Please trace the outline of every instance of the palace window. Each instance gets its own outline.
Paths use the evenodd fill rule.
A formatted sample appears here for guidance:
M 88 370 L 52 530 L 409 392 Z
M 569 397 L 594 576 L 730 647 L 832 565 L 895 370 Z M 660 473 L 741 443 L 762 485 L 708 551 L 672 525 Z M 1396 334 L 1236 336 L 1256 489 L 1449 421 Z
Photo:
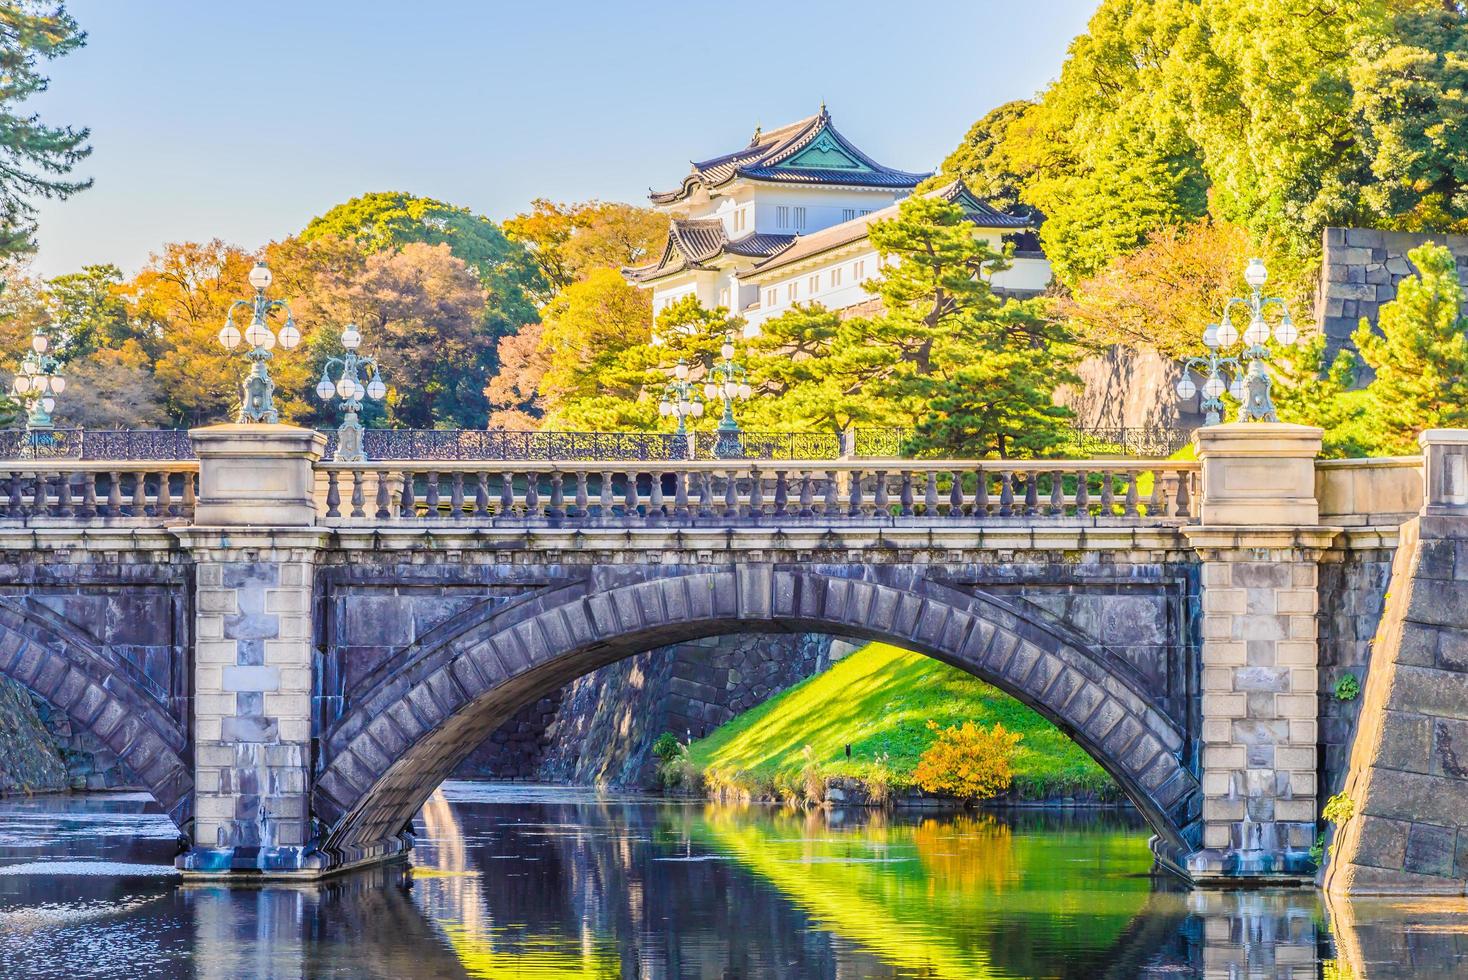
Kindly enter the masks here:
M 840 287 L 842 280 L 842 268 L 838 266 L 838 267 L 833 268 L 830 272 L 831 287 Z
M 806 225 L 806 207 L 793 207 L 794 215 L 794 225 L 797 230 L 803 230 Z
M 730 307 L 730 290 L 727 286 L 720 289 L 719 296 L 719 305 L 726 308 Z
M 809 281 L 809 288 L 812 295 L 816 294 L 819 290 L 820 286 L 819 285 L 820 279 L 819 274 L 810 276 Z
M 742 207 L 735 210 L 733 217 L 734 230 L 737 232 L 743 231 L 745 227 L 745 211 Z
M 765 299 L 765 307 L 774 307 L 777 303 L 777 290 L 773 288 L 766 290 Z
M 776 224 L 779 229 L 788 229 L 790 220 L 790 208 L 787 206 L 777 206 L 776 211 Z
M 853 275 L 856 280 L 861 280 L 865 278 L 865 260 L 859 260 L 853 263 Z
M 859 211 L 859 216 L 864 216 L 868 215 L 872 213 L 872 209 L 863 209 Z
M 787 302 L 793 303 L 799 298 L 799 282 L 792 281 L 787 286 Z
M 853 208 L 843 209 L 842 216 L 842 221 L 844 222 L 854 220 L 857 216 L 857 210 Z

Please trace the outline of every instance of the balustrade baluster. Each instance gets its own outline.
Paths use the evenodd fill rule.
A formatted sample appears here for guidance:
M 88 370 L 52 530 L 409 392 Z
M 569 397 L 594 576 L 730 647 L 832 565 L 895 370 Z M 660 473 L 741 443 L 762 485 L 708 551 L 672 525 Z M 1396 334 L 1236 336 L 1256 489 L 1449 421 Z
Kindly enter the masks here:
M 183 501 L 184 515 L 192 518 L 195 511 L 196 501 L 196 489 L 197 471 L 191 470 L 184 473 L 183 486 Z
M 508 468 L 500 472 L 500 501 L 499 518 L 508 518 L 513 516 L 515 507 L 514 474 Z
M 624 499 L 624 514 L 630 517 L 637 516 L 640 512 L 640 498 L 636 471 L 629 470 L 625 476 Z
M 69 473 L 62 472 L 57 475 L 57 515 L 61 517 L 68 517 L 73 516 L 72 500 L 70 483 L 71 477 Z
M 1062 471 L 1052 469 L 1049 473 L 1050 481 L 1050 495 L 1047 513 L 1057 516 L 1064 516 L 1065 511 L 1064 482 Z
M 1174 472 L 1175 488 L 1173 495 L 1172 515 L 1185 518 L 1190 516 L 1190 497 L 1189 493 L 1191 480 L 1191 473 L 1179 470 Z
M 1109 517 L 1114 516 L 1115 503 L 1114 498 L 1114 475 L 1110 470 L 1106 470 L 1101 473 L 1102 481 L 1102 490 L 1099 516 Z
M 463 471 L 455 470 L 452 475 L 450 509 L 450 515 L 453 520 L 461 520 L 464 516 L 464 496 Z
M 687 481 L 688 475 L 684 469 L 678 468 L 673 470 L 672 474 L 674 482 L 674 515 L 682 520 L 690 517 L 690 512 Z
M 22 490 L 22 474 L 18 472 L 11 472 L 9 486 L 9 505 L 7 511 L 7 517 L 24 517 L 24 500 Z
M 376 494 L 375 500 L 376 506 L 374 517 L 379 520 L 387 520 L 391 518 L 391 489 L 390 485 L 391 475 L 389 471 L 381 470 L 375 470 Z
M 1089 516 L 1089 472 L 1083 469 L 1078 472 L 1075 499 L 1075 514 L 1079 517 Z
M 788 493 L 787 474 L 785 468 L 776 470 L 774 494 L 774 506 L 773 515 L 778 518 L 787 516 Z
M 989 475 L 988 471 L 981 469 L 976 473 L 977 482 L 973 515 L 980 518 L 986 518 L 990 511 L 989 486 Z
M 426 518 L 432 520 L 439 519 L 443 516 L 440 507 L 439 473 L 435 470 L 431 470 L 426 473 L 426 492 L 425 496 Z
M 713 492 L 711 474 L 706 470 L 699 470 L 698 474 L 699 488 L 699 503 L 698 516 L 704 518 L 712 517 L 713 511 Z
M 805 518 L 814 517 L 814 489 L 813 470 L 802 470 L 801 475 L 799 495 L 799 507 L 798 516 Z
M 415 472 L 405 469 L 402 474 L 403 478 L 399 514 L 406 519 L 416 519 L 417 513 L 415 495 Z
M 366 516 L 365 507 L 365 479 L 364 472 L 359 468 L 354 468 L 352 472 L 352 488 L 350 517 L 355 518 L 362 518 Z
M 823 516 L 833 518 L 840 514 L 840 503 L 838 475 L 835 470 L 827 470 L 824 497 Z
M 1000 501 L 998 513 L 1000 517 L 1009 517 L 1014 515 L 1014 495 L 1013 472 L 1007 469 L 1001 472 Z
M 852 471 L 849 475 L 850 483 L 848 497 L 848 517 L 862 517 L 864 508 L 862 478 L 859 471 Z
M 474 499 L 474 516 L 480 519 L 488 519 L 491 515 L 489 504 L 489 471 L 480 468 L 475 474 Z
M 551 494 L 548 516 L 557 519 L 566 517 L 564 495 L 564 476 L 558 469 L 550 474 Z
M 1133 517 L 1138 516 L 1138 472 L 1130 469 L 1127 473 L 1128 484 L 1125 502 L 1124 516 Z
M 937 486 L 937 471 L 930 470 L 926 476 L 926 484 L 924 490 L 924 516 L 931 518 L 939 515 L 939 502 Z
M 530 471 L 525 474 L 526 478 L 526 488 L 524 500 L 524 516 L 528 518 L 543 516 L 543 511 L 539 486 L 540 480 L 540 472 Z
M 326 517 L 331 518 L 340 516 L 339 510 L 340 498 L 337 470 L 327 470 Z
M 87 471 L 81 474 L 82 480 L 82 498 L 81 515 L 89 518 L 98 516 L 98 511 L 96 493 L 96 473 L 91 471 Z M 192 474 L 185 473 L 185 485 Z
M 732 470 L 721 471 L 724 478 L 725 491 L 724 496 L 724 517 L 735 517 L 740 515 L 736 471 Z
M 1157 517 L 1166 516 L 1168 509 L 1167 505 L 1164 473 L 1159 470 L 1152 470 L 1153 488 L 1147 503 L 1147 513 L 1149 517 Z
M 140 470 L 134 473 L 134 488 L 132 509 L 134 516 L 152 516 L 147 501 L 147 475 L 145 471 Z
M 874 471 L 874 503 L 872 509 L 872 514 L 884 518 L 891 517 L 888 478 L 888 474 L 883 470 Z
M 171 473 L 165 470 L 159 473 L 159 479 L 157 495 L 157 515 L 165 518 L 172 515 L 173 507 L 171 489 Z
M 664 517 L 664 503 L 662 487 L 662 473 L 658 471 L 650 471 L 649 475 L 650 483 L 650 497 L 648 515 L 655 517 Z
M 575 474 L 575 488 L 574 497 L 575 517 L 584 519 L 588 515 L 589 509 L 589 500 L 587 484 L 587 473 L 583 470 L 577 470 Z
M 906 517 L 914 516 L 914 498 L 911 472 L 904 469 L 902 473 L 899 493 L 900 515 Z
M 757 518 L 764 516 L 763 489 L 763 475 L 760 470 L 752 466 L 750 472 L 749 511 L 750 516 Z
M 49 475 L 38 472 L 35 476 L 33 487 L 32 506 L 31 511 L 34 516 L 49 516 L 50 506 Z
M 1025 516 L 1035 516 L 1039 513 L 1038 492 L 1038 484 L 1039 470 L 1030 470 L 1025 472 Z
M 963 474 L 956 470 L 950 473 L 951 483 L 949 494 L 949 502 L 948 517 L 953 518 L 959 518 L 963 516 L 964 507 Z M 984 475 L 980 472 L 979 477 L 980 487 L 984 482 Z
M 609 471 L 603 471 L 601 479 L 600 492 L 599 515 L 603 517 L 611 516 L 615 514 L 613 490 L 613 474 Z

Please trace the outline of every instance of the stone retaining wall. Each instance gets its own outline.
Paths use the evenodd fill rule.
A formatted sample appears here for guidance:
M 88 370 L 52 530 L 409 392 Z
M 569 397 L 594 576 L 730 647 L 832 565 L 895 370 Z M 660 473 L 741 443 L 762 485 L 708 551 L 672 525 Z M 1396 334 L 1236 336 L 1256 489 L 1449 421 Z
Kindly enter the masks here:
M 1415 273 L 1406 253 L 1428 241 L 1446 245 L 1457 257 L 1460 279 L 1468 283 L 1468 236 L 1338 228 L 1332 227 L 1324 230 L 1322 267 L 1316 301 L 1315 320 L 1325 332 L 1332 353 L 1342 347 L 1354 347 L 1350 339 L 1363 317 L 1374 325 L 1381 305 L 1394 299 L 1401 280 Z

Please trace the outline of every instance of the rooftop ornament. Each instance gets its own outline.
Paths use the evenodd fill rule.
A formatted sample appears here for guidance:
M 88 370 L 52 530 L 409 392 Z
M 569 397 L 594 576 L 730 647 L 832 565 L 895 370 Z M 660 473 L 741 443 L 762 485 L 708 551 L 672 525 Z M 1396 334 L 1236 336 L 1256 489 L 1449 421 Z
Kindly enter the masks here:
M 229 308 L 225 324 L 217 337 L 225 350 L 234 351 L 243 341 L 251 346 L 245 353 L 252 363 L 252 369 L 243 384 L 242 401 L 236 420 L 242 423 L 278 423 L 279 416 L 273 402 L 274 384 L 268 373 L 267 363 L 273 356 L 271 352 L 277 344 L 284 350 L 295 349 L 302 337 L 284 300 L 268 300 L 265 293 L 274 277 L 264 262 L 260 261 L 250 270 L 249 281 L 256 293 L 252 300 L 235 300 Z M 243 333 L 235 326 L 234 315 L 237 308 L 251 309 L 251 320 Z M 285 321 L 277 334 L 269 325 L 270 315 L 278 311 L 285 311 Z
M 349 323 L 340 336 L 344 355 L 331 357 L 323 364 L 322 373 L 315 389 L 318 398 L 329 404 L 334 397 L 340 400 L 340 406 L 344 414 L 338 430 L 338 441 L 334 461 L 342 463 L 362 462 L 366 459 L 362 444 L 362 428 L 359 417 L 364 397 L 378 402 L 385 397 L 387 390 L 381 370 L 374 357 L 357 355 L 362 338 L 356 326 Z M 337 368 L 338 380 L 334 382 L 329 378 L 333 368 Z M 364 386 L 361 377 L 369 379 Z
M 1278 417 L 1270 396 L 1272 381 L 1264 366 L 1272 361 L 1273 354 L 1268 345 L 1271 338 L 1281 347 L 1290 347 L 1298 342 L 1299 332 L 1283 299 L 1264 296 L 1262 292 L 1268 273 L 1261 258 L 1251 258 L 1243 275 L 1251 291 L 1249 299 L 1231 298 L 1227 301 L 1221 321 L 1206 328 L 1202 339 L 1209 352 L 1206 356 L 1185 359 L 1183 377 L 1177 383 L 1176 390 L 1180 399 L 1189 400 L 1200 390 L 1189 371 L 1195 371 L 1203 376 L 1201 408 L 1205 414 L 1205 425 L 1215 425 L 1221 421 L 1225 407 L 1221 397 L 1226 391 L 1240 403 L 1238 420 L 1277 422 Z M 1245 347 L 1236 355 L 1220 354 L 1240 341 L 1240 333 L 1230 317 L 1236 305 L 1248 311 L 1249 323 L 1241 336 Z M 1283 315 L 1271 331 L 1264 313 L 1275 306 Z M 1229 384 L 1223 369 L 1231 371 L 1234 379 Z
M 54 356 L 50 339 L 40 327 L 32 335 L 30 347 L 22 361 L 13 382 L 12 391 L 27 410 L 26 429 L 28 433 L 49 433 L 53 428 L 52 412 L 55 408 L 55 398 L 65 390 L 67 380 L 60 374 L 61 362 Z

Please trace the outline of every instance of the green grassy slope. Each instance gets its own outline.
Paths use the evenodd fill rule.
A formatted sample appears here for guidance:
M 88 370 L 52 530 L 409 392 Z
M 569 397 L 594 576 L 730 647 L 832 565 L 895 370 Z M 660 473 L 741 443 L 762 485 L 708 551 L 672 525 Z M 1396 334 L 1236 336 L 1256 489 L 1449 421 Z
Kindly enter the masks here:
M 1016 785 L 1026 797 L 1036 798 L 1078 791 L 1116 794 L 1114 783 L 1081 748 L 1032 710 L 971 675 L 927 657 L 875 642 L 860 649 L 827 670 L 746 712 L 692 745 L 690 760 L 701 769 L 738 770 L 760 778 L 799 771 L 804 764 L 803 747 L 810 744 L 817 760 L 829 775 L 862 776 L 881 753 L 899 781 L 907 784 L 921 754 L 935 737 L 926 725 L 930 719 L 945 727 L 970 720 L 988 727 L 997 722 L 1023 735 L 1015 756 Z M 851 743 L 852 759 L 845 758 L 844 745 Z

